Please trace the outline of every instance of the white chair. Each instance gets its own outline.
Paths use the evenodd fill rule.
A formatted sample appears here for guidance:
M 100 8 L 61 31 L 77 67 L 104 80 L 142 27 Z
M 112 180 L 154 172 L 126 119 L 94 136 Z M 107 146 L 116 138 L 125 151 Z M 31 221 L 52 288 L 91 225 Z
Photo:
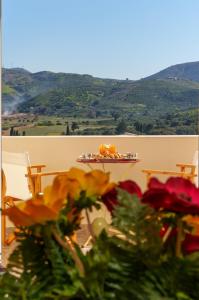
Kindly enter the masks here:
M 2 154 L 2 167 L 6 180 L 6 196 L 13 199 L 27 200 L 27 199 L 32 197 L 32 193 L 28 183 L 28 179 L 25 175 L 29 173 L 30 163 L 29 157 L 27 152 L 23 153 L 12 153 L 3 151 Z
M 32 165 L 31 167 L 29 156 L 27 152 L 21 153 L 14 153 L 2 151 L 2 209 L 4 209 L 8 206 L 11 206 L 15 205 L 15 201 L 24 201 L 36 196 L 37 194 L 42 192 L 41 180 L 42 176 L 65 174 L 67 171 L 51 172 L 42 172 L 42 168 L 46 165 Z M 6 217 L 2 214 L 2 238 L 3 244 L 10 244 L 13 239 L 6 239 Z M 31 172 L 36 168 L 36 172 Z

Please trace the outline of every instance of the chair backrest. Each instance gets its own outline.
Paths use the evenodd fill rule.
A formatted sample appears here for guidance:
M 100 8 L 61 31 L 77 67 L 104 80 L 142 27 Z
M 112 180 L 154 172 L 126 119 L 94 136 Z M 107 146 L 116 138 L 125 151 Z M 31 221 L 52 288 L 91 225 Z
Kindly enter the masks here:
M 29 157 L 27 152 L 21 153 L 14 153 L 2 151 L 2 165 L 3 171 L 5 175 L 6 181 L 6 196 L 10 196 L 14 198 L 17 198 L 22 200 L 26 200 L 32 196 L 29 189 L 27 176 L 25 176 L 28 172 L 30 165 Z
M 193 160 L 193 162 L 192 162 L 195 166 L 196 164 L 196 170 L 195 171 L 197 175 L 194 180 L 194 182 L 198 188 L 199 184 L 199 178 L 198 171 L 199 157 L 198 157 L 199 155 L 199 151 L 197 150 L 194 155 Z

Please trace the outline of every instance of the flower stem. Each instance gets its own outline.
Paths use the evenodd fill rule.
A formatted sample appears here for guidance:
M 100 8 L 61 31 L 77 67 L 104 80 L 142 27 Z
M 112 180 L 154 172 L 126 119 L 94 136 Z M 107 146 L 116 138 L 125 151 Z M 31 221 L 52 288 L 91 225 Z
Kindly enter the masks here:
M 164 244 L 166 242 L 173 228 L 172 226 L 169 226 L 165 234 L 164 235 L 162 240 Z
M 181 249 L 181 245 L 183 238 L 183 222 L 181 218 L 179 218 L 177 222 L 177 232 L 176 247 L 176 257 L 181 257 L 182 255 Z
M 58 243 L 61 246 L 65 249 L 69 251 L 71 255 L 75 262 L 77 269 L 78 269 L 81 276 L 84 277 L 85 273 L 84 267 L 82 262 L 79 257 L 73 245 L 72 241 L 68 238 L 64 241 L 60 236 L 56 230 L 53 230 L 53 235 L 55 239 Z

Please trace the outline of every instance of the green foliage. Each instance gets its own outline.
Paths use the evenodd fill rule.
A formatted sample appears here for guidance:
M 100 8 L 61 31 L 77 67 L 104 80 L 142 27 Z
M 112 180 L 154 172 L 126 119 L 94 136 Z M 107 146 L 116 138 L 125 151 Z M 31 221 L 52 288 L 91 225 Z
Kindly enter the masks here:
M 70 135 L 70 129 L 69 124 L 67 124 L 66 129 L 65 135 Z
M 128 245 L 132 248 L 133 245 L 133 250 L 137 252 L 139 256 L 145 257 L 149 257 L 149 261 L 153 261 L 152 256 L 156 255 L 160 253 L 161 245 L 161 240 L 159 235 L 159 231 L 161 227 L 161 223 L 158 220 L 158 214 L 151 208 L 147 205 L 143 205 L 135 195 L 132 199 L 132 195 L 124 191 L 119 189 L 118 198 L 120 205 L 117 206 L 114 212 L 113 226 L 120 230 L 125 236 L 127 240 L 127 245 L 125 242 L 125 249 Z
M 23 232 L 20 243 L 14 251 L 9 260 L 7 271 L 0 282 L 0 299 L 20 300 L 29 299 L 33 300 L 48 299 L 60 299 L 59 296 L 62 292 L 67 296 L 71 296 L 76 293 L 76 291 L 79 287 L 72 284 L 74 275 L 76 276 L 72 261 L 68 253 L 65 252 L 54 240 L 48 227 L 43 227 L 40 231 L 42 238 L 31 235 L 30 237 Z
M 125 133 L 126 129 L 127 129 L 127 125 L 125 121 L 122 119 L 118 124 L 115 131 L 117 133 L 115 134 L 120 134 Z
M 79 226 L 76 218 L 83 209 L 99 208 L 99 204 L 94 197 L 89 199 L 83 191 L 79 200 L 72 203 L 68 202 L 60 214 L 60 218 L 55 222 L 48 222 L 43 225 L 37 225 L 27 228 L 22 228 L 17 238 L 18 244 L 10 258 L 6 273 L 0 279 L 0 299 L 11 300 L 65 300 L 69 299 L 80 300 L 111 300 L 115 299 L 128 300 L 198 300 L 199 290 L 199 253 L 180 258 L 175 257 L 169 251 L 165 251 L 164 245 L 159 234 L 162 224 L 159 214 L 135 197 L 122 190 L 118 189 L 118 203 L 114 212 L 112 225 L 118 234 L 108 235 L 104 230 L 96 240 L 92 249 L 84 256 L 78 245 L 74 245 L 75 251 L 82 263 L 85 273 L 83 277 L 80 273 L 68 247 L 64 247 L 59 241 L 57 234 L 64 243 L 64 235 L 70 236 Z M 72 220 L 67 218 L 68 214 L 74 208 L 77 213 Z
M 105 232 L 102 233 L 93 249 L 88 255 L 88 263 L 89 261 L 88 271 L 95 285 L 90 287 L 92 290 L 93 299 L 120 299 L 125 300 L 129 299 L 140 300 L 167 300 L 198 299 L 199 291 L 199 285 L 197 284 L 199 276 L 199 256 L 187 256 L 186 258 L 180 259 L 162 252 L 162 245 L 159 235 L 160 223 L 159 218 L 155 212 L 150 208 L 141 204 L 139 200 L 129 195 L 125 192 L 119 191 L 119 204 L 114 212 L 113 225 L 123 234 L 123 238 L 119 237 L 107 237 Z M 99 282 L 96 289 L 96 281 Z
M 71 127 L 71 128 L 73 132 L 77 129 L 79 129 L 79 125 L 77 124 L 78 123 L 73 121 Z
M 16 93 L 16 92 L 13 88 L 8 85 L 4 84 L 2 89 L 2 93 L 4 96 L 7 95 L 15 95 Z

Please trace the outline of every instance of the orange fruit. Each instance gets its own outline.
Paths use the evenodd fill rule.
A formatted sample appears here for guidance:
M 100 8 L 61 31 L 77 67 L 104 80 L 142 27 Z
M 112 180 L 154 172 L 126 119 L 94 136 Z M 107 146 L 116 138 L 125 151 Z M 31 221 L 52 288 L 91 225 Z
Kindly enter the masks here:
M 103 155 L 114 154 L 116 153 L 116 149 L 115 145 L 111 144 L 101 144 L 99 147 L 99 153 Z

